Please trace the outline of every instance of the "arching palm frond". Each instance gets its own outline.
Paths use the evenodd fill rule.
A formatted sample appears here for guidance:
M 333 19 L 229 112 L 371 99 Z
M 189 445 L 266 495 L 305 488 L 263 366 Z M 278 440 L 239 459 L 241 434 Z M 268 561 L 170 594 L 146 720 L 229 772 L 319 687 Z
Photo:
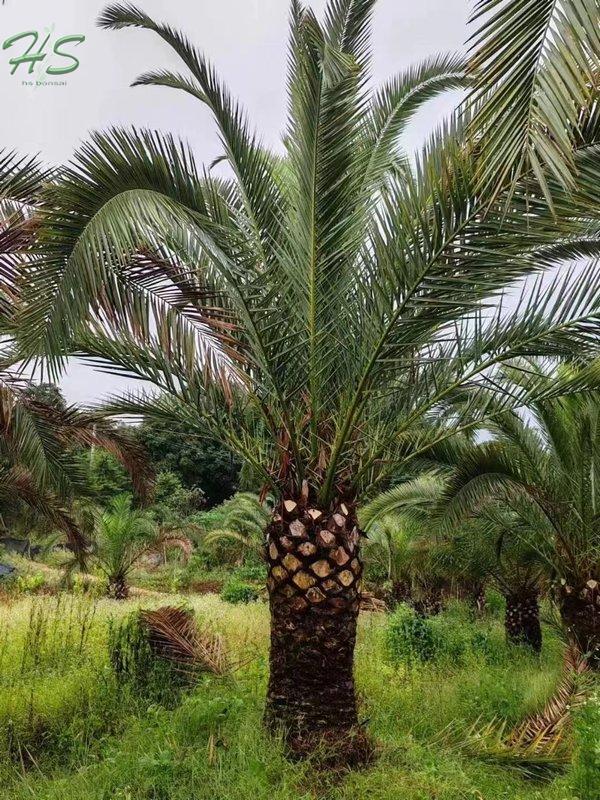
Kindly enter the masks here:
M 582 109 L 593 108 L 597 101 L 597 82 L 600 48 L 598 25 L 599 6 L 597 0 L 480 0 L 475 5 L 471 21 L 477 28 L 473 35 L 469 68 L 475 84 L 470 100 L 475 107 L 473 127 L 480 153 L 480 172 L 482 184 L 494 192 L 515 184 L 521 176 L 529 174 L 539 185 L 551 204 L 550 179 L 557 180 L 564 188 L 571 189 L 575 186 L 574 150 L 583 129 L 592 134 L 594 125 L 588 121 L 587 128 L 581 124 Z

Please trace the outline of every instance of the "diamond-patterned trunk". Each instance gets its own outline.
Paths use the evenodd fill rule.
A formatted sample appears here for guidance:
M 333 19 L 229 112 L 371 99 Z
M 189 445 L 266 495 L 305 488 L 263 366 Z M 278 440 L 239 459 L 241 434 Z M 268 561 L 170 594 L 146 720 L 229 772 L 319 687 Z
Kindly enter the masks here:
M 360 533 L 353 507 L 341 502 L 329 512 L 287 499 L 276 511 L 267 531 L 268 584 L 271 614 L 270 678 L 267 698 L 266 719 L 270 728 L 283 728 L 288 745 L 298 755 L 308 754 L 321 743 L 345 750 L 344 761 L 360 760 L 364 752 L 364 736 L 359 732 L 353 672 L 353 665 L 362 569 L 360 557 Z M 347 748 L 350 739 L 355 740 L 355 747 Z
M 116 600 L 126 600 L 129 596 L 129 589 L 123 576 L 117 575 L 119 576 L 114 576 L 109 579 L 107 587 L 107 596 Z
M 582 586 L 576 588 L 568 586 L 561 587 L 559 596 L 561 616 L 570 636 L 587 659 L 591 668 L 600 672 L 600 582 L 591 579 Z
M 506 594 L 505 628 L 508 641 L 515 644 L 528 646 L 537 653 L 541 652 L 542 636 L 540 621 L 538 595 L 537 590 L 518 593 Z

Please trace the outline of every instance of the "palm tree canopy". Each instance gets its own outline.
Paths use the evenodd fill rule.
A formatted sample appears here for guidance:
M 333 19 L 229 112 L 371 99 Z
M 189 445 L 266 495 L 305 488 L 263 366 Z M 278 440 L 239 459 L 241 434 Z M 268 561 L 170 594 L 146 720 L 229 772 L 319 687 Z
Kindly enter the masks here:
M 95 535 L 95 554 L 100 567 L 109 578 L 118 576 L 125 577 L 141 555 L 157 541 L 157 528 L 148 511 L 131 508 L 130 498 L 125 494 L 114 499 L 111 507 L 103 513 L 99 520 Z
M 494 190 L 502 189 L 508 183 L 514 185 L 524 175 L 531 175 L 551 203 L 550 179 L 557 180 L 565 189 L 574 187 L 576 172 L 575 148 L 582 141 L 588 143 L 597 136 L 598 117 L 597 84 L 600 51 L 599 4 L 596 0 L 479 0 L 474 5 L 471 21 L 477 27 L 471 38 L 471 56 L 468 66 L 474 85 L 468 102 L 475 107 L 473 127 L 480 149 L 480 181 Z
M 15 320 L 22 298 L 22 263 L 34 258 L 35 211 L 44 182 L 49 179 L 49 173 L 41 168 L 36 160 L 0 152 L 0 335 L 3 341 L 0 356 L 0 503 L 14 507 L 16 500 L 21 500 L 67 534 L 71 546 L 81 550 L 84 544 L 82 535 L 68 508 L 76 492 L 85 492 L 86 477 L 80 461 L 75 455 L 75 448 L 101 446 L 112 453 L 130 470 L 137 494 L 143 501 L 151 486 L 151 473 L 142 450 L 110 424 L 95 419 L 72 406 L 57 407 L 30 392 L 31 384 L 18 375 L 18 356 L 14 346 Z
M 512 377 L 520 381 L 535 380 L 537 386 L 545 385 L 547 391 L 529 405 L 527 417 L 512 410 L 497 414 L 489 425 L 493 438 L 475 445 L 455 442 L 448 445 L 442 457 L 454 469 L 438 500 L 450 527 L 470 516 L 486 514 L 500 502 L 505 512 L 513 515 L 512 534 L 524 541 L 527 537 L 546 567 L 572 585 L 580 585 L 599 575 L 600 566 L 600 393 L 596 391 L 561 396 L 556 394 L 557 375 L 529 362 L 529 378 L 512 372 Z
M 156 132 L 117 129 L 95 134 L 48 190 L 39 238 L 40 255 L 27 266 L 25 307 L 20 320 L 22 349 L 26 355 L 50 354 L 52 367 L 59 371 L 68 352 L 84 355 L 94 364 L 154 383 L 158 390 L 115 399 L 105 411 L 174 419 L 193 428 L 199 422 L 249 462 L 266 484 L 288 495 L 307 492 L 326 505 L 337 492 L 352 498 L 383 483 L 398 463 L 448 434 L 446 419 L 458 396 L 471 398 L 452 427 L 472 426 L 479 394 L 492 387 L 499 362 L 525 355 L 585 354 L 598 348 L 599 278 L 593 268 L 559 277 L 548 294 L 537 284 L 511 311 L 498 299 L 508 285 L 549 265 L 597 252 L 597 201 L 593 189 L 599 164 L 593 130 L 580 153 L 573 146 L 577 183 L 570 196 L 551 172 L 545 181 L 553 194 L 552 212 L 537 181 L 506 182 L 491 193 L 481 190 L 481 168 L 468 119 L 477 117 L 476 109 L 452 120 L 432 137 L 413 164 L 401 146 L 402 132 L 419 106 L 439 92 L 469 83 L 461 58 L 441 55 L 399 75 L 372 92 L 370 86 L 370 27 L 375 0 L 329 0 L 323 22 L 297 0 L 292 1 L 287 83 L 289 118 L 280 153 L 268 152 L 213 67 L 184 36 L 129 4 L 110 5 L 99 18 L 104 29 L 143 28 L 165 40 L 181 58 L 186 73 L 155 69 L 137 78 L 136 85 L 171 87 L 192 95 L 213 114 L 229 170 L 224 179 L 198 167 L 187 146 Z M 578 115 L 588 95 L 575 95 Z

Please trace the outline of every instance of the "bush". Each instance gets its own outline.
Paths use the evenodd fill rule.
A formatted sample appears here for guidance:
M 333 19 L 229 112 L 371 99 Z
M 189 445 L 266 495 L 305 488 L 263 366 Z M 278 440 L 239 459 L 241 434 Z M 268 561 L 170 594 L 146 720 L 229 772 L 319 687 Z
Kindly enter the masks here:
M 227 602 L 234 604 L 247 603 L 252 602 L 258 599 L 259 595 L 256 588 L 247 583 L 246 584 L 233 576 L 224 586 L 220 594 L 221 599 Z
M 424 662 L 434 659 L 436 648 L 434 634 L 429 620 L 419 617 L 414 610 L 405 604 L 400 604 L 390 616 L 387 633 L 387 647 L 391 660 L 395 663 L 406 661 L 411 662 L 416 660 Z
M 246 564 L 235 570 L 233 577 L 238 579 L 241 581 L 247 581 L 265 583 L 267 575 L 266 566 L 263 562 L 258 564 Z
M 576 715 L 575 722 L 576 752 L 573 770 L 572 788 L 580 800 L 600 800 L 600 695 L 594 694 Z
M 392 663 L 418 661 L 425 662 L 443 660 L 455 665 L 462 665 L 468 657 L 474 654 L 482 655 L 487 662 L 493 664 L 504 663 L 508 654 L 503 633 L 468 620 L 467 615 L 455 607 L 437 616 L 426 618 L 419 617 L 411 607 L 402 603 L 390 617 L 387 634 L 387 649 Z
M 486 600 L 486 614 L 499 619 L 503 619 L 505 611 L 506 602 L 501 593 L 494 589 L 487 589 L 485 594 Z
M 40 573 L 20 576 L 16 578 L 15 585 L 18 592 L 29 594 L 34 594 L 40 591 L 46 584 L 45 576 Z

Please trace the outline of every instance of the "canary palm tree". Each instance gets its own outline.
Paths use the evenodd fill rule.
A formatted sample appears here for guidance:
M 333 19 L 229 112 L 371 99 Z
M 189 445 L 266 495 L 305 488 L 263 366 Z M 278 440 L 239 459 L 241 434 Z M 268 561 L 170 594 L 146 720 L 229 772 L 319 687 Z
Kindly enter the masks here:
M 114 499 L 111 507 L 100 516 L 94 538 L 94 552 L 96 561 L 107 581 L 107 592 L 109 597 L 119 600 L 126 599 L 129 594 L 127 579 L 136 562 L 158 542 L 158 529 L 149 512 L 138 509 L 132 509 L 130 498 L 124 494 Z
M 402 524 L 397 517 L 391 515 L 378 520 L 366 531 L 367 537 L 365 544 L 365 560 L 368 566 L 371 562 L 385 571 L 386 581 L 390 588 L 391 597 L 394 602 L 409 602 L 413 595 L 413 583 L 415 560 L 415 551 L 414 540 L 407 526 Z
M 544 372 L 539 365 L 530 362 L 528 375 L 518 374 L 521 383 L 544 378 L 547 390 L 529 405 L 529 418 L 512 411 L 496 415 L 490 428 L 494 435 L 493 439 L 465 449 L 457 447 L 453 459 L 456 468 L 442 499 L 447 520 L 452 524 L 489 504 L 503 503 L 518 518 L 518 525 L 533 534 L 532 544 L 546 569 L 555 580 L 555 592 L 563 621 L 569 633 L 596 669 L 600 667 L 600 533 L 599 529 L 600 487 L 598 481 L 600 466 L 600 392 L 591 390 L 582 394 L 560 396 L 555 372 Z M 576 382 L 584 378 L 575 372 L 572 379 Z M 597 373 L 597 363 L 591 369 Z
M 400 505 L 391 504 L 390 512 L 371 517 L 370 504 L 366 507 L 360 517 L 360 522 L 367 521 L 364 527 L 366 536 L 365 547 L 365 560 L 385 565 L 392 601 L 410 603 L 420 615 L 428 616 L 438 614 L 443 608 L 444 593 L 449 587 L 449 574 L 446 563 L 442 564 L 438 556 L 438 551 L 441 541 L 433 531 L 425 514 L 420 520 L 413 515 L 402 515 Z
M 446 457 L 446 471 L 427 472 L 401 483 L 380 495 L 364 508 L 361 519 L 369 531 L 377 529 L 381 522 L 387 522 L 388 527 L 411 527 L 419 533 L 416 538 L 429 543 L 429 563 L 424 565 L 434 578 L 436 574 L 445 576 L 447 580 L 472 587 L 489 583 L 498 589 L 506 601 L 505 624 L 507 639 L 514 644 L 524 644 L 539 652 L 542 642 L 539 608 L 539 598 L 542 580 L 547 571 L 547 565 L 539 552 L 538 532 L 529 528 L 516 514 L 502 505 L 491 501 L 483 504 L 474 503 L 469 512 L 449 523 L 446 512 L 449 489 L 455 479 L 450 466 L 453 459 Z M 463 441 L 460 450 L 462 455 L 479 446 Z M 446 454 L 457 451 L 455 444 L 442 448 Z
M 461 529 L 449 535 L 438 556 L 452 574 L 468 576 L 473 581 L 486 582 L 497 589 L 503 596 L 506 604 L 504 621 L 507 639 L 510 643 L 528 646 L 535 652 L 540 652 L 542 644 L 539 601 L 546 565 L 539 556 L 533 532 L 524 528 L 515 516 L 504 508 L 492 506 Z M 441 509 L 437 508 L 438 520 Z
M 270 518 L 269 509 L 253 493 L 239 492 L 219 507 L 208 512 L 208 516 L 219 520 L 205 532 L 202 543 L 209 548 L 223 544 L 232 544 L 236 550 L 234 554 L 239 561 L 247 554 L 253 554 L 261 560 L 265 554 L 265 532 Z
M 466 85 L 463 61 L 450 55 L 433 58 L 370 92 L 370 26 L 375 0 L 329 0 L 322 23 L 297 0 L 292 0 L 288 79 L 289 119 L 280 154 L 267 151 L 209 61 L 181 34 L 129 4 L 112 5 L 101 14 L 100 25 L 108 29 L 141 28 L 155 33 L 181 57 L 186 73 L 155 69 L 137 78 L 137 85 L 169 87 L 186 92 L 213 112 L 228 169 L 224 177 L 199 169 L 188 147 L 156 132 L 117 129 L 94 135 L 48 191 L 39 239 L 40 254 L 26 272 L 26 303 L 20 322 L 22 353 L 46 355 L 57 372 L 70 352 L 86 357 L 91 363 L 151 382 L 158 391 L 132 393 L 109 404 L 104 412 L 148 416 L 209 432 L 242 457 L 278 499 L 267 533 L 271 619 L 270 677 L 266 717 L 270 726 L 284 726 L 289 744 L 302 754 L 324 738 L 335 743 L 354 731 L 353 745 L 338 750 L 338 761 L 364 756 L 354 689 L 353 661 L 362 569 L 357 505 L 362 496 L 383 487 L 397 468 L 437 440 L 476 423 L 479 395 L 494 385 L 498 363 L 525 354 L 585 353 L 597 349 L 598 280 L 593 268 L 559 277 L 553 290 L 542 296 L 541 283 L 510 312 L 498 296 L 510 284 L 562 259 L 596 251 L 595 194 L 582 191 L 574 207 L 559 182 L 548 179 L 555 196 L 552 213 L 534 178 L 526 182 L 514 169 L 508 182 L 485 193 L 467 112 L 434 135 L 414 164 L 401 148 L 401 135 L 416 108 L 442 90 Z M 577 185 L 594 187 L 595 158 L 579 157 Z M 470 398 L 456 414 L 456 399 L 467 392 Z

